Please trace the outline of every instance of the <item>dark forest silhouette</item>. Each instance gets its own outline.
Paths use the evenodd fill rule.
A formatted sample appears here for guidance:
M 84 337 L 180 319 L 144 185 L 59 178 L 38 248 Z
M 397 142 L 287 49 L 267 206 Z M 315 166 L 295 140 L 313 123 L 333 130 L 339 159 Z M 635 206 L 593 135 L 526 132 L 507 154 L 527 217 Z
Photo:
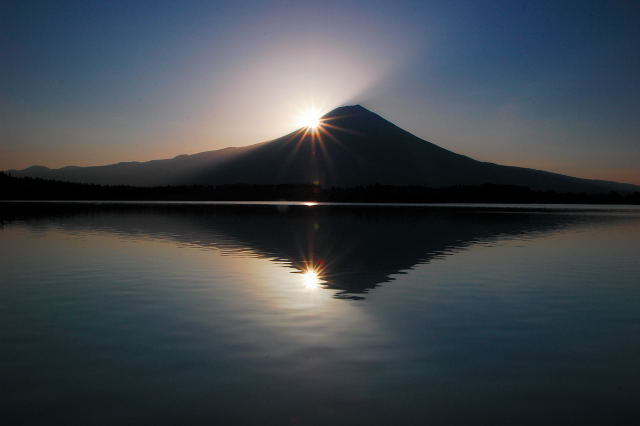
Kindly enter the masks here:
M 164 201 L 168 200 L 183 201 L 273 201 L 277 200 L 298 201 L 352 202 L 396 202 L 419 203 L 466 202 L 481 203 L 575 203 L 598 204 L 640 204 L 640 192 L 628 193 L 566 193 L 551 191 L 534 191 L 526 187 L 511 185 L 500 185 L 488 184 L 472 186 L 456 186 L 444 188 L 434 188 L 415 186 L 372 185 L 357 187 L 335 187 L 325 188 L 315 185 L 255 185 L 243 184 L 214 186 L 210 185 L 164 186 L 153 187 L 113 186 L 64 182 L 32 178 L 17 178 L 0 172 L 0 200 L 150 200 Z

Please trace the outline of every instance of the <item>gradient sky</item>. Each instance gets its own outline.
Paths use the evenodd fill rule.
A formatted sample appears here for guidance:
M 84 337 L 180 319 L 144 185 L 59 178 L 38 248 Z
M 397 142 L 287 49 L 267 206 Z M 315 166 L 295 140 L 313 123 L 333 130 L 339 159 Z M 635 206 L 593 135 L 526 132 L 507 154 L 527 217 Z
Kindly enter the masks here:
M 341 105 L 359 103 L 413 133 L 443 147 L 481 160 L 544 169 L 578 176 L 640 183 L 640 1 L 551 1 L 257 1 L 220 2 L 210 1 L 4 1 L 0 4 L 0 169 L 21 168 L 36 164 L 57 167 L 65 165 L 93 165 L 132 160 L 147 160 L 265 141 L 293 131 L 297 112 L 312 105 L 326 111 Z

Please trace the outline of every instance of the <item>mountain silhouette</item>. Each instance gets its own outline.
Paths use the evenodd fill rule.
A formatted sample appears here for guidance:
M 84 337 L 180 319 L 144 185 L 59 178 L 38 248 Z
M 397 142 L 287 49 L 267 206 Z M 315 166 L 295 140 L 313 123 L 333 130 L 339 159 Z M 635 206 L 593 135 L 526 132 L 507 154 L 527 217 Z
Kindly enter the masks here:
M 438 188 L 459 185 L 479 185 L 487 183 L 525 186 L 535 190 L 553 190 L 561 192 L 599 192 L 614 191 L 627 192 L 640 190 L 640 186 L 599 180 L 582 179 L 550 172 L 483 162 L 447 150 L 413 135 L 360 105 L 338 107 L 323 116 L 319 130 L 300 129 L 280 138 L 267 142 L 240 148 L 230 148 L 191 155 L 183 155 L 170 159 L 145 162 L 133 162 L 93 167 L 66 167 L 54 169 L 38 166 L 18 171 L 8 171 L 13 175 L 87 183 L 132 185 L 138 186 L 202 184 L 316 184 L 327 187 L 333 186 L 348 187 L 376 184 L 395 185 L 418 185 Z

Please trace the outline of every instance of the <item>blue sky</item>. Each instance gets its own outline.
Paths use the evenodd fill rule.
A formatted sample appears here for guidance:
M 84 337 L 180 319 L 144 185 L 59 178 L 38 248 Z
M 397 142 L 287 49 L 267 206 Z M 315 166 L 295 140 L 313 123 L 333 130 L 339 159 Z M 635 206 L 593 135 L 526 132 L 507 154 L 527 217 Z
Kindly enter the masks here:
M 139 1 L 121 1 L 4 1 L 0 7 L 0 127 L 1 131 L 0 168 L 20 168 L 35 164 L 51 166 L 101 164 L 120 161 L 154 159 L 264 141 L 294 130 L 296 113 L 310 106 L 326 110 L 345 104 L 360 103 L 421 137 L 446 148 L 483 160 L 550 170 L 585 177 L 640 183 L 640 3 L 633 1 L 390 1 L 247 1 Z

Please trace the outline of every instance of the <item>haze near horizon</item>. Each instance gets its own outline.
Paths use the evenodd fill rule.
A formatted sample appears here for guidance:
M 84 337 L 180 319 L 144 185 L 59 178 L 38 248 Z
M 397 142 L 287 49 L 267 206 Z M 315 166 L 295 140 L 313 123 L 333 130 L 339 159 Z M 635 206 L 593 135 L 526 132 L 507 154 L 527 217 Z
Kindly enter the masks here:
M 97 165 L 136 160 L 141 161 L 257 143 L 282 136 L 298 127 L 300 113 L 312 108 L 323 113 L 343 104 L 362 103 L 405 129 L 444 148 L 485 161 L 548 170 L 575 176 L 640 184 L 640 125 L 636 119 L 640 106 L 640 8 L 631 2 L 467 2 L 448 4 L 437 2 L 246 2 L 236 6 L 221 2 L 111 2 L 107 4 L 67 1 L 49 4 L 9 1 L 2 4 L 0 16 L 6 36 L 0 44 L 0 58 L 5 66 L 0 72 L 0 109 L 2 133 L 0 169 L 19 169 L 37 164 L 50 167 Z

